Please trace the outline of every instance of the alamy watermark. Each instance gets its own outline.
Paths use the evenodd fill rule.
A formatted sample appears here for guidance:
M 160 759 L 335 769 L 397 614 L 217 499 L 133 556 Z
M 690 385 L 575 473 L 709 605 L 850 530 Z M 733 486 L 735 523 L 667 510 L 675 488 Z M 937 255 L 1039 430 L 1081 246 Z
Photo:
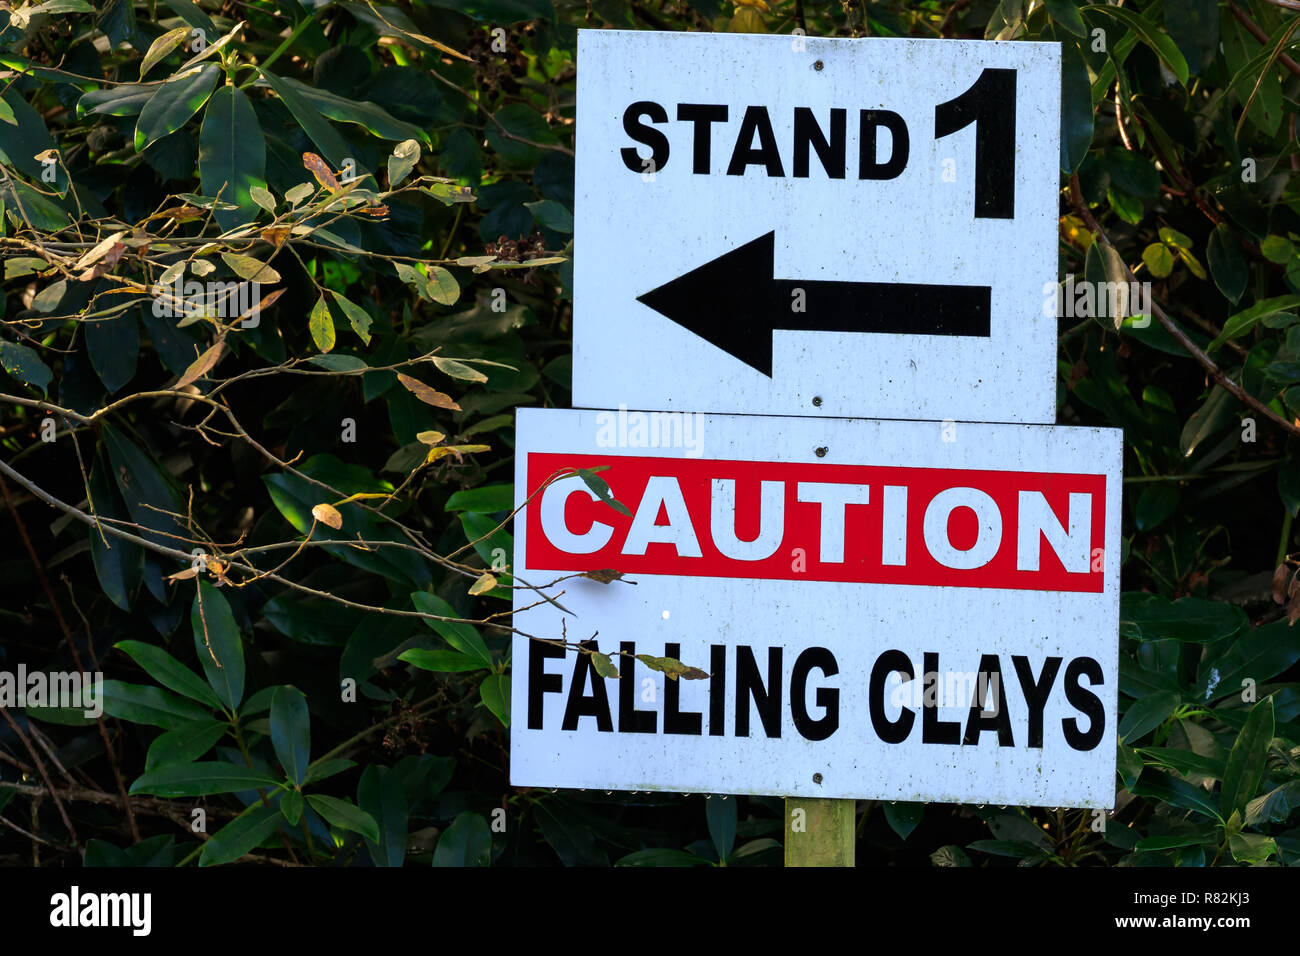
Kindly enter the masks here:
M 29 672 L 24 664 L 19 664 L 16 671 L 0 671 L 0 707 L 82 709 L 85 716 L 92 719 L 100 717 L 103 712 L 102 687 L 104 675 L 100 672 Z
M 1151 283 L 1147 282 L 1095 282 L 1080 280 L 1070 273 L 1063 283 L 1048 282 L 1043 285 L 1043 316 L 1063 318 L 1098 318 L 1121 319 L 1135 316 L 1134 327 L 1145 328 L 1150 324 L 1152 305 Z
M 629 411 L 627 404 L 620 404 L 617 411 L 600 411 L 596 417 L 597 430 L 596 441 L 600 448 L 684 448 L 687 457 L 698 458 L 703 454 L 703 417 L 697 413 L 677 412 L 655 412 Z
M 255 281 L 203 282 L 192 280 L 184 282 L 178 277 L 170 284 L 155 284 L 150 291 L 154 297 L 153 310 L 154 317 L 203 317 L 233 319 L 248 316 L 241 324 L 241 328 L 255 328 L 260 322 L 261 284 Z

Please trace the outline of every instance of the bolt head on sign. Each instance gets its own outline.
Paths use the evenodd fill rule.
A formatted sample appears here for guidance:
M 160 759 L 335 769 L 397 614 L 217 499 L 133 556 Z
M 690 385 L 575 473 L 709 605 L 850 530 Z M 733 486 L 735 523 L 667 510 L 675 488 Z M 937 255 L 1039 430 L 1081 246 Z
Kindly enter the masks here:
M 562 636 L 614 658 L 620 676 L 601 676 L 590 657 L 517 635 L 513 643 L 511 782 L 515 785 L 1109 808 L 1113 805 L 1116 740 L 1122 433 L 1115 429 L 964 423 L 945 441 L 945 423 L 520 408 L 517 414 L 516 505 L 545 486 L 516 519 L 513 569 L 518 582 L 539 583 L 609 568 L 624 573 L 565 579 L 558 603 L 544 603 L 523 585 L 515 590 L 514 628 L 550 640 Z M 546 481 L 569 470 L 601 468 L 598 475 L 627 513 L 610 506 L 579 476 Z M 673 680 L 636 657 L 673 658 L 708 675 Z
M 1060 57 L 1058 44 L 896 39 L 830 39 L 764 35 L 579 30 L 576 161 L 573 396 L 575 406 L 651 408 L 725 412 L 1049 423 L 1055 421 L 1055 321 L 1043 315 L 1044 290 L 1057 282 Z

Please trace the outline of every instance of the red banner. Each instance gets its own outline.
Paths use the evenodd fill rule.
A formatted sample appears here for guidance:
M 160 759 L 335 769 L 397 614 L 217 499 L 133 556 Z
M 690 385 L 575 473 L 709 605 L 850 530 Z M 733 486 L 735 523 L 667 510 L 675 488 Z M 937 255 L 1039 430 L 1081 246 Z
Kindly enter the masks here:
M 611 568 L 630 575 L 651 574 L 1093 592 L 1104 590 L 1105 475 L 692 459 L 579 454 L 532 453 L 527 463 L 529 493 L 563 470 L 609 465 L 599 475 L 632 514 L 625 515 L 598 499 L 577 476 L 555 482 L 525 508 L 527 565 L 532 570 L 581 571 Z

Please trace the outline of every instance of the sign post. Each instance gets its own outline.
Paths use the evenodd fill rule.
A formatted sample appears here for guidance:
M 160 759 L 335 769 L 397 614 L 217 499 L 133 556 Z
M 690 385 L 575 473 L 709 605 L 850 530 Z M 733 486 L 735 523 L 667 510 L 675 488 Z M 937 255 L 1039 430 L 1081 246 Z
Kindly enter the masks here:
M 1055 426 L 1056 234 L 1059 139 L 1059 46 L 1047 44 L 580 31 L 575 218 L 574 409 L 518 409 L 516 429 L 516 527 L 513 569 L 523 581 L 564 581 L 559 603 L 516 589 L 510 780 L 518 785 L 784 796 L 787 865 L 853 865 L 856 799 L 1111 808 L 1115 767 L 1122 441 L 1119 430 Z

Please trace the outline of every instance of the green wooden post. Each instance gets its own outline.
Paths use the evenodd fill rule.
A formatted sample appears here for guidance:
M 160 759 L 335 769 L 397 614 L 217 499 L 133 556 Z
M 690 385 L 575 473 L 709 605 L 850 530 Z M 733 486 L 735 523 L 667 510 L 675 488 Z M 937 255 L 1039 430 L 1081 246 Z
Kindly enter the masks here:
M 786 867 L 851 867 L 855 865 L 855 801 L 842 799 L 798 798 L 792 797 L 785 800 L 785 833 L 784 858 Z

